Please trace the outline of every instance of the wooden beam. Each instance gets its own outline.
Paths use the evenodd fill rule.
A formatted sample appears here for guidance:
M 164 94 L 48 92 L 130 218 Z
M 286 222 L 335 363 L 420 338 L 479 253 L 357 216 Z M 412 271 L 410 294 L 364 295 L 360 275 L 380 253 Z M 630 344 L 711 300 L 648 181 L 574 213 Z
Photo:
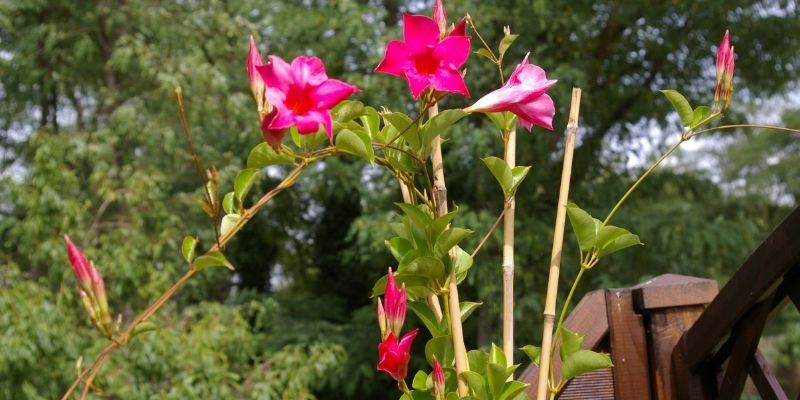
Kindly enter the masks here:
M 780 385 L 777 379 L 771 371 L 766 360 L 760 351 L 756 350 L 755 354 L 750 358 L 748 369 L 749 376 L 756 387 L 762 400 L 788 400 L 787 396 Z
M 651 392 L 647 344 L 643 317 L 634 311 L 633 300 L 631 289 L 608 289 L 605 293 L 610 339 L 609 344 L 611 357 L 614 364 L 612 369 L 615 399 L 620 400 L 638 400 L 651 397 Z

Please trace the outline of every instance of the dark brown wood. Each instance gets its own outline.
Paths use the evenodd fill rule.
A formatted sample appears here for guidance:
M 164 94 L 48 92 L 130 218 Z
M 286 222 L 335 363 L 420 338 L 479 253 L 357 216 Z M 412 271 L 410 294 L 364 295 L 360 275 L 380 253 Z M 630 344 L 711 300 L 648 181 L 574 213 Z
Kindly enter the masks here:
M 609 329 L 609 335 L 610 353 L 614 366 L 612 370 L 615 396 L 620 400 L 638 400 L 648 398 L 651 392 L 647 346 L 643 317 L 634 311 L 631 289 L 610 289 L 605 292 Z
M 685 332 L 694 323 L 704 310 L 703 305 L 697 305 L 674 308 L 664 308 L 655 310 L 649 314 L 650 346 L 649 350 L 651 377 L 653 388 L 653 399 L 661 400 L 670 399 L 678 399 L 674 386 L 672 372 L 671 355 L 678 341 Z
M 652 310 L 660 308 L 708 304 L 714 299 L 718 292 L 718 286 L 716 281 L 708 279 L 672 274 L 664 274 L 636 286 L 633 293 L 637 310 Z
M 559 400 L 585 400 L 589 399 L 596 400 L 614 400 L 620 398 L 615 396 L 615 392 L 612 374 L 614 368 L 605 368 L 605 369 L 594 371 L 577 377 L 568 383 L 557 398 Z M 646 399 L 646 397 L 641 397 L 638 399 Z
M 768 316 L 772 308 L 773 300 L 771 296 L 758 303 L 745 317 L 740 320 L 735 329 L 732 337 L 734 338 L 733 345 L 724 375 L 719 385 L 719 400 L 734 400 L 740 398 L 746 381 L 748 367 L 747 363 L 753 356 L 756 350 Z
M 763 400 L 788 400 L 787 396 L 780 385 L 777 379 L 771 371 L 766 360 L 760 351 L 756 350 L 755 354 L 749 360 L 748 372 L 751 379 Z
M 783 290 L 793 303 L 798 311 L 800 311 L 800 272 L 795 272 L 786 277 L 783 283 Z
M 579 333 L 585 335 L 583 347 L 587 349 L 595 349 L 608 334 L 608 318 L 606 314 L 605 294 L 603 290 L 596 290 L 586 294 L 568 316 L 564 322 L 566 328 Z M 531 397 L 535 397 L 538 380 L 538 367 L 532 364 L 524 370 L 519 379 L 529 385 L 525 392 Z M 557 381 L 560 377 L 561 365 L 559 357 L 557 357 L 560 341 L 557 341 L 554 356 L 554 372 Z
M 686 333 L 686 356 L 687 366 L 691 369 L 695 369 L 713 353 L 722 343 L 739 320 L 763 297 L 768 294 L 790 269 L 800 264 L 800 208 L 796 208 L 750 256 L 726 285 L 704 313 Z

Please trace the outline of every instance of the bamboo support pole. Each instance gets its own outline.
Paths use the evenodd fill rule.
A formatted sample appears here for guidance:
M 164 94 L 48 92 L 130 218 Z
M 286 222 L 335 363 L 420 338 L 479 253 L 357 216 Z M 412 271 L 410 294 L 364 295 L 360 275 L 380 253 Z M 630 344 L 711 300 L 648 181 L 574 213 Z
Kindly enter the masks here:
M 504 228 L 503 232 L 504 240 L 502 251 L 503 308 L 503 349 L 507 362 L 507 366 L 513 365 L 514 345 L 514 269 L 515 265 L 514 260 L 514 244 L 515 200 L 512 195 L 506 195 L 506 208 L 504 216 Z M 511 129 L 505 139 L 505 150 L 504 158 L 510 168 L 514 168 L 516 161 L 516 129 Z M 511 375 L 509 379 L 514 378 Z
M 566 216 L 566 208 L 569 192 L 574 147 L 578 126 L 581 92 L 581 88 L 573 88 L 569 118 L 566 130 L 566 137 L 561 180 L 552 248 L 549 275 L 544 312 L 544 323 L 536 400 L 543 400 L 547 398 L 548 386 L 548 377 L 552 354 L 551 350 L 553 334 L 553 326 L 556 310 L 556 302 Z

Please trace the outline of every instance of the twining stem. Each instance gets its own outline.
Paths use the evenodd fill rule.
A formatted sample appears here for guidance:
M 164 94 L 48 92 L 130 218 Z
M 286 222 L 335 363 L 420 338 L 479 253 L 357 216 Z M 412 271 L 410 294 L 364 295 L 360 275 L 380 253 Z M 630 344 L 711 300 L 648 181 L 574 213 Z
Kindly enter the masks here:
M 572 300 L 574 294 L 584 272 L 588 269 L 585 265 L 582 265 L 571 287 L 567 297 L 562 307 L 562 308 L 557 325 L 556 340 L 560 335 L 560 331 L 563 325 L 564 320 Z M 561 382 L 551 382 L 550 400 L 554 400 L 561 386 Z M 555 352 L 556 341 L 553 341 L 549 349 L 551 354 Z M 552 373 L 552 358 L 550 364 L 551 371 Z M 551 377 L 555 375 L 551 373 Z M 544 399 L 544 397 L 540 397 L 538 398 Z
M 717 130 L 729 129 L 744 128 L 757 128 L 768 129 L 787 132 L 796 133 L 800 134 L 800 129 L 796 129 L 776 126 L 769 125 L 753 124 L 736 124 L 732 125 L 724 125 L 705 129 L 693 132 L 693 136 Z
M 507 362 L 507 367 L 513 366 L 514 340 L 514 257 L 514 243 L 515 199 L 513 194 L 505 194 L 503 242 L 502 255 L 503 307 L 503 349 Z M 516 150 L 516 130 L 512 128 L 503 134 L 504 144 L 504 158 L 510 169 L 515 168 Z M 513 378 L 512 374 L 509 379 Z
M 509 202 L 506 201 L 502 210 L 489 229 L 479 242 L 478 244 L 471 254 L 471 258 L 475 257 L 485 243 L 495 230 L 496 228 L 503 219 L 505 214 L 508 209 Z
M 460 317 L 460 307 L 456 273 L 455 268 L 452 268 L 448 283 L 448 309 L 450 316 L 450 330 L 454 346 L 456 373 L 458 377 L 458 395 L 463 397 L 468 395 L 468 387 L 462 374 L 469 369 L 465 344 L 463 334 L 463 329 Z M 437 217 L 448 214 L 447 191 L 445 183 L 441 143 L 441 138 L 438 134 L 432 141 L 432 155 L 431 153 L 433 176 L 433 196 L 436 207 L 435 213 Z M 433 118 L 438 112 L 438 107 L 435 102 L 429 109 L 429 118 Z
M 191 264 L 189 269 L 184 275 L 165 291 L 127 326 L 123 333 L 112 339 L 88 368 L 82 371 L 64 394 L 61 399 L 66 400 L 70 398 L 82 381 L 84 386 L 80 399 L 85 399 L 96 376 L 115 350 L 126 345 L 132 337 L 133 332 L 138 325 L 148 319 L 154 314 L 188 281 L 200 271 Z M 282 182 L 265 194 L 252 206 L 244 210 L 239 221 L 208 250 L 208 252 L 221 250 L 246 223 L 264 206 L 279 193 L 292 186 L 296 182 L 303 170 L 307 167 L 308 163 L 304 161 L 298 165 Z M 316 158 L 333 153 L 326 149 L 317 153 Z
M 557 211 L 551 255 L 547 291 L 543 316 L 544 322 L 537 391 L 537 399 L 545 399 L 547 392 L 548 373 L 551 366 L 553 325 L 554 320 L 564 234 L 566 215 L 566 209 L 569 193 L 573 155 L 578 126 L 580 108 L 581 88 L 573 88 L 569 118 L 566 131 L 566 138 L 559 195 L 557 206 Z

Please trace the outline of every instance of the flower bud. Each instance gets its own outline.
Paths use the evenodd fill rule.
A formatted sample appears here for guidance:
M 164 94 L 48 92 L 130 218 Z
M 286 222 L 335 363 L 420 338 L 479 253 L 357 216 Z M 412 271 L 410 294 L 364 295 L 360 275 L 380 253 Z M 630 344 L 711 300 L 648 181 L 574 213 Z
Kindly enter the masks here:
M 433 360 L 433 370 L 432 370 L 434 389 L 434 394 L 435 400 L 445 400 L 445 379 L 443 370 L 437 358 L 434 355 Z
M 387 336 L 387 323 L 385 311 L 382 302 L 380 298 L 378 298 L 376 314 L 381 334 L 381 340 L 385 340 Z
M 63 237 L 69 262 L 78 282 L 82 289 L 88 292 L 92 293 L 92 283 L 89 263 L 85 256 L 81 251 L 71 240 L 66 233 Z
M 407 301 L 404 288 L 398 287 L 390 266 L 387 276 L 387 281 L 384 298 L 385 302 L 385 311 L 388 329 L 391 332 L 395 334 L 395 336 L 399 336 L 404 322 L 407 308 Z

